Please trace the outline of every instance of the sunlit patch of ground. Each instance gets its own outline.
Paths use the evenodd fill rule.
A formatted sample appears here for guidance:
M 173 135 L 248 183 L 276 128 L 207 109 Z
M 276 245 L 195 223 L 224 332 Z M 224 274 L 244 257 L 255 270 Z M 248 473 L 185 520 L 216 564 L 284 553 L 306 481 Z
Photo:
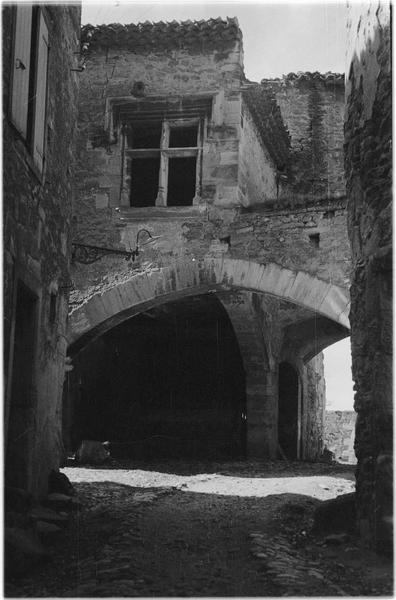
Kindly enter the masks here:
M 215 473 L 203 473 L 191 476 L 137 469 L 94 469 L 78 467 L 62 469 L 64 473 L 68 476 L 72 483 L 107 481 L 135 487 L 149 488 L 160 487 L 175 487 L 183 491 L 231 496 L 252 497 L 264 497 L 275 494 L 288 493 L 303 494 L 321 500 L 325 500 L 336 497 L 337 495 L 351 492 L 355 489 L 353 473 L 350 473 L 349 478 L 326 475 L 316 475 L 306 476 L 298 475 L 291 477 L 240 477 Z

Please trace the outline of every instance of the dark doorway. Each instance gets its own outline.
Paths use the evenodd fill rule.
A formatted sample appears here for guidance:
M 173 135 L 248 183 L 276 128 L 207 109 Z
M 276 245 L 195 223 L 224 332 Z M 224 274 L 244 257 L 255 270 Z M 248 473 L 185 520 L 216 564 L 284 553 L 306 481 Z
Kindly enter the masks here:
M 298 447 L 299 409 L 299 381 L 298 374 L 294 367 L 286 362 L 282 362 L 279 366 L 279 387 L 278 416 L 278 440 L 281 454 L 283 453 L 290 461 L 299 458 Z
M 32 446 L 34 415 L 34 406 L 33 383 L 35 347 L 36 315 L 37 298 L 22 282 L 18 282 L 15 313 L 15 325 L 12 374 L 11 383 L 10 408 L 7 433 L 7 443 L 5 467 L 5 484 L 25 489 L 29 488 L 29 463 Z
M 245 378 L 238 344 L 227 314 L 221 303 L 212 295 L 204 295 L 167 304 L 134 317 L 114 328 L 80 352 L 73 361 L 75 369 L 69 374 L 69 396 L 74 398 L 74 422 L 71 433 L 73 449 L 83 439 L 110 440 L 113 457 L 163 458 L 243 458 L 245 454 L 246 399 L 245 394 Z

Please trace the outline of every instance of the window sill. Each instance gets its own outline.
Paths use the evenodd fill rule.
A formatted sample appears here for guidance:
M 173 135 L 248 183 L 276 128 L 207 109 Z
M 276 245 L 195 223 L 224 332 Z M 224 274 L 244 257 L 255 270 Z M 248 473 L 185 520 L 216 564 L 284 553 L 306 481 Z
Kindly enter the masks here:
M 125 224 L 138 220 L 143 220 L 147 221 L 152 219 L 173 220 L 189 218 L 193 218 L 204 215 L 206 211 L 206 204 L 200 204 L 202 205 L 173 207 L 120 207 L 116 209 L 116 213 L 122 223 L 122 220 Z

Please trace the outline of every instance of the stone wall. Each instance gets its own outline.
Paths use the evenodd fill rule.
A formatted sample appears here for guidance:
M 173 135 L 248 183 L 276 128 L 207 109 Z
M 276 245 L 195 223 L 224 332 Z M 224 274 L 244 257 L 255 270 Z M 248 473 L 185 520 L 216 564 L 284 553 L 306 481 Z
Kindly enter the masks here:
M 357 497 L 358 523 L 362 537 L 370 545 L 382 551 L 391 551 L 393 545 L 391 518 L 393 509 L 392 456 L 393 448 L 392 369 L 392 96 L 390 4 L 386 2 L 373 2 L 362 5 L 350 5 L 348 22 L 348 55 L 346 93 L 345 157 L 348 204 L 348 225 L 352 251 L 353 274 L 351 292 L 351 316 L 352 370 L 355 383 L 355 409 L 357 413 L 355 448 L 358 460 L 357 471 Z
M 325 422 L 324 441 L 326 448 L 335 454 L 335 461 L 351 464 L 356 464 L 356 458 L 354 450 L 356 415 L 355 411 L 326 411 L 325 416 Z
M 106 42 L 100 40 L 107 28 L 95 28 L 91 41 L 86 70 L 81 76 L 79 143 L 78 198 L 75 205 L 75 240 L 107 247 L 133 248 L 139 228 L 146 228 L 156 240 L 145 246 L 135 265 L 153 263 L 162 265 L 177 258 L 227 255 L 233 258 L 253 259 L 261 263 L 271 261 L 296 271 L 302 270 L 343 287 L 348 286 L 350 254 L 346 228 L 345 202 L 342 197 L 343 183 L 336 189 L 329 182 L 325 196 L 311 190 L 304 197 L 304 205 L 293 207 L 299 197 L 286 181 L 278 187 L 278 163 L 286 154 L 287 136 L 281 126 L 281 118 L 273 98 L 252 88 L 247 96 L 242 84 L 242 52 L 239 34 L 235 30 L 225 46 L 218 40 L 202 48 L 164 48 L 156 53 L 146 48 L 130 50 L 125 42 L 118 42 L 113 31 Z M 208 122 L 203 146 L 201 196 L 194 206 L 172 208 L 156 207 L 135 208 L 128 206 L 128 182 L 122 179 L 122 146 L 120 138 L 100 142 L 99 134 L 109 127 L 111 98 L 128 98 L 136 102 L 130 91 L 137 81 L 142 81 L 147 99 L 165 96 L 209 93 L 213 95 L 212 115 Z M 342 134 L 342 119 L 338 118 L 339 103 L 337 94 L 320 83 L 325 109 L 323 120 L 332 124 L 322 127 L 320 138 L 326 146 L 325 160 L 329 177 L 342 178 L 342 149 L 339 145 Z M 73 275 L 78 290 L 97 283 L 109 271 L 125 270 L 125 261 L 107 258 L 87 268 L 76 265 Z M 299 126 L 291 127 L 295 99 L 287 90 L 297 90 L 296 85 L 290 84 L 282 94 L 286 124 L 292 131 L 292 145 L 298 139 L 309 136 L 309 118 L 297 111 Z M 252 115 L 260 100 L 271 115 L 271 131 L 261 131 Z M 276 137 L 282 138 L 283 147 L 274 147 Z M 175 87 L 175 77 L 184 81 L 182 88 Z M 330 167 L 330 154 L 337 163 L 336 168 Z M 330 119 L 331 110 L 337 114 L 337 118 Z M 120 31 L 125 32 L 129 26 L 120 26 Z M 266 149 L 265 142 L 272 148 L 272 154 Z M 178 31 L 184 31 L 185 25 L 179 25 Z M 299 171 L 298 160 L 294 167 Z
M 168 209 L 162 217 L 150 217 L 150 210 L 147 214 L 131 215 L 128 210 L 112 211 L 108 209 L 95 209 L 82 199 L 78 209 L 79 228 L 76 239 L 86 243 L 109 247 L 134 248 L 138 231 L 143 228 L 149 231 L 154 239 L 141 247 L 142 252 L 135 261 L 133 269 L 141 269 L 152 263 L 161 266 L 180 258 L 198 258 L 206 256 L 250 259 L 262 264 L 274 262 L 295 272 L 302 271 L 346 289 L 349 284 L 350 252 L 347 235 L 345 207 L 342 202 L 330 210 L 326 201 L 308 209 L 260 210 L 229 209 L 223 210 L 210 206 L 204 214 L 194 216 Z M 88 287 L 98 284 L 109 271 L 123 273 L 132 267 L 122 259 L 106 257 L 99 262 L 88 267 L 76 263 L 73 267 L 73 278 L 77 292 L 83 295 Z
M 62 457 L 61 423 L 61 399 L 67 343 L 66 338 L 69 280 L 69 237 L 71 222 L 72 183 L 74 175 L 74 139 L 76 124 L 78 74 L 70 70 L 77 67 L 76 51 L 79 46 L 80 10 L 78 6 L 46 6 L 42 5 L 48 28 L 50 48 L 48 70 L 47 107 L 45 125 L 46 139 L 45 162 L 43 174 L 38 173 L 34 166 L 31 154 L 6 113 L 3 123 L 3 176 L 4 311 L 5 407 L 5 439 L 9 446 L 18 437 L 17 444 L 25 448 L 24 460 L 29 472 L 17 478 L 12 462 L 6 465 L 6 479 L 28 489 L 36 495 L 45 494 L 49 468 L 57 468 Z M 14 373 L 13 362 L 16 314 L 18 288 L 23 283 L 33 305 L 35 324 L 32 332 L 34 349 L 26 364 L 29 369 L 32 365 L 32 380 L 24 408 L 19 407 L 13 395 L 12 381 L 24 377 L 24 372 Z M 3 108 L 8 111 L 12 65 L 12 36 L 15 7 L 5 6 L 3 12 Z
M 266 149 L 260 141 L 259 133 L 253 119 L 246 107 L 244 107 L 243 118 L 243 127 L 241 127 L 241 133 L 239 147 L 239 186 L 243 205 L 247 206 L 251 205 L 255 206 L 265 203 L 268 199 L 272 201 L 277 197 L 277 191 L 276 168 Z
M 283 197 L 292 198 L 294 203 L 299 201 L 305 203 L 311 199 L 326 198 L 334 200 L 345 196 L 345 184 L 343 168 L 343 131 L 344 109 L 344 76 L 331 73 L 324 75 L 317 73 L 292 73 L 280 80 L 262 80 L 262 86 L 273 91 L 291 138 L 291 182 L 292 196 L 289 190 L 284 190 Z

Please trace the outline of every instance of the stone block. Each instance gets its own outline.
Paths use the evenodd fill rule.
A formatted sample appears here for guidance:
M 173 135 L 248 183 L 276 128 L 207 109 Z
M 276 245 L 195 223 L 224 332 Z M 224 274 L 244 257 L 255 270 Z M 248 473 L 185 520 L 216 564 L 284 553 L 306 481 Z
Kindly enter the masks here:
M 108 194 L 104 193 L 97 193 L 94 195 L 95 199 L 95 208 L 97 209 L 101 209 L 108 208 L 109 204 L 109 201 Z

